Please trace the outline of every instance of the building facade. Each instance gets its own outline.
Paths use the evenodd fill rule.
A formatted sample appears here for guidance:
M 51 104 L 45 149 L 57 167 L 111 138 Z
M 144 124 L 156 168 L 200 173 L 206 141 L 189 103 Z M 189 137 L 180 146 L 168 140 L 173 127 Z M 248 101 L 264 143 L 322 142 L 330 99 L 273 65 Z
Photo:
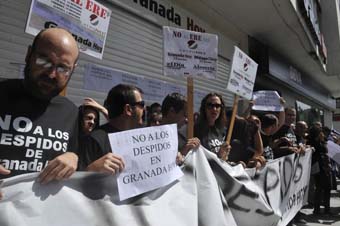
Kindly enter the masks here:
M 186 78 L 167 77 L 163 75 L 163 50 L 162 27 L 169 26 L 201 32 L 206 32 L 218 35 L 218 70 L 216 79 L 194 78 L 195 101 L 195 110 L 198 110 L 200 101 L 207 92 L 217 92 L 222 94 L 227 105 L 231 106 L 233 102 L 233 94 L 226 90 L 234 46 L 237 46 L 252 57 L 260 65 L 255 85 L 255 90 L 268 89 L 278 90 L 287 101 L 288 105 L 297 107 L 300 119 L 310 121 L 321 120 L 325 125 L 333 126 L 333 113 L 336 109 L 335 104 L 336 90 L 332 89 L 321 81 L 331 78 L 330 84 L 340 83 L 338 79 L 328 75 L 327 69 L 331 67 L 332 75 L 340 72 L 337 68 L 328 66 L 339 56 L 326 54 L 331 53 L 330 48 L 326 48 L 328 40 L 334 42 L 329 38 L 333 36 L 323 32 L 321 19 L 329 7 L 316 0 L 295 1 L 291 0 L 283 2 L 277 0 L 270 2 L 262 0 L 255 3 L 243 0 L 236 1 L 208 0 L 199 1 L 193 0 L 97 0 L 112 11 L 104 52 L 103 59 L 97 59 L 81 53 L 77 69 L 71 79 L 65 94 L 77 105 L 81 104 L 84 97 L 91 97 L 103 103 L 107 90 L 103 89 L 95 89 L 89 78 L 89 68 L 96 67 L 111 71 L 126 74 L 124 82 L 139 85 L 143 79 L 155 81 L 153 85 L 146 85 L 146 103 L 160 102 L 164 93 L 164 84 L 174 90 L 185 93 L 186 87 Z M 25 27 L 30 8 L 31 1 L 26 0 L 0 1 L 0 78 L 17 78 L 22 76 L 27 45 L 32 42 L 33 36 L 25 33 Z M 337 18 L 330 19 L 326 18 L 322 22 L 329 20 L 328 23 L 339 23 Z M 339 38 L 331 49 L 336 48 L 340 43 Z M 108 86 L 115 86 L 114 82 Z

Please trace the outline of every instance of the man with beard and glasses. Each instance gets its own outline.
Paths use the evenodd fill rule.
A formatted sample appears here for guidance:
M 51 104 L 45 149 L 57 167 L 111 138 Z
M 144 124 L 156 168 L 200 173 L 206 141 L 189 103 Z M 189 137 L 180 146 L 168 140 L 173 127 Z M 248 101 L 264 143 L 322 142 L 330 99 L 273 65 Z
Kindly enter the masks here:
M 76 170 L 78 158 L 76 153 L 78 149 L 78 136 L 77 109 L 75 105 L 66 98 L 58 95 L 67 85 L 75 68 L 79 53 L 76 41 L 68 31 L 60 28 L 52 28 L 41 31 L 35 38 L 32 45 L 28 47 L 25 62 L 24 79 L 13 79 L 0 82 L 0 100 L 1 104 L 0 115 L 0 179 L 26 173 L 42 171 L 37 180 L 44 184 L 54 180 L 59 180 L 70 177 Z
M 123 158 L 113 153 L 109 141 L 108 134 L 138 128 L 142 126 L 143 122 L 142 118 L 144 110 L 145 104 L 142 98 L 142 91 L 138 88 L 131 85 L 119 84 L 112 88 L 109 92 L 105 102 L 105 107 L 107 108 L 109 117 L 108 122 L 92 132 L 89 136 L 84 138 L 81 142 L 80 146 L 81 151 L 79 165 L 80 163 L 80 169 L 84 170 L 114 174 L 122 171 L 125 166 Z

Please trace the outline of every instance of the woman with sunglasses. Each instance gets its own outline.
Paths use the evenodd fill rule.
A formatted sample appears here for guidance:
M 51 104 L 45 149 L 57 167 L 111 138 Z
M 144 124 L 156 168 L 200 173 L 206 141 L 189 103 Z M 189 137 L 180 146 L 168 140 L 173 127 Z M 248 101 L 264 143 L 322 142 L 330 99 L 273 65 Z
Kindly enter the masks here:
M 199 138 L 203 146 L 212 152 L 216 153 L 222 160 L 227 160 L 228 155 L 230 148 L 230 146 L 225 145 L 225 117 L 224 103 L 221 95 L 214 93 L 210 93 L 202 99 L 200 110 L 200 114 L 197 122 L 195 126 L 195 137 Z

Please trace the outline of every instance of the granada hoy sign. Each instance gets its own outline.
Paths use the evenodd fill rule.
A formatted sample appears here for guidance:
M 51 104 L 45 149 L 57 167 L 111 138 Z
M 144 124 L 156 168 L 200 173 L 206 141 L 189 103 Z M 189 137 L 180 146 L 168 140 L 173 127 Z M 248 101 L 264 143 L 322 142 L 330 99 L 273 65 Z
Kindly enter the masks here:
M 61 27 L 70 31 L 75 39 L 79 44 L 81 52 L 100 59 L 102 58 L 111 14 L 111 10 L 96 1 L 90 0 L 32 0 L 29 15 L 27 20 L 25 32 L 34 35 L 38 34 L 40 30 L 51 27 Z

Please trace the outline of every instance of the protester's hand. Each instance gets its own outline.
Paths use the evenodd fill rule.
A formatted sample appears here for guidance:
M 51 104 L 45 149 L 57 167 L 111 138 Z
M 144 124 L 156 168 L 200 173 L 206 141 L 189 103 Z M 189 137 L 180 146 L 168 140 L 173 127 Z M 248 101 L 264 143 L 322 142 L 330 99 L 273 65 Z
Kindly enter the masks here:
M 122 158 L 119 156 L 110 152 L 90 164 L 87 168 L 88 171 L 92 171 L 105 173 L 109 173 L 113 175 L 117 173 L 122 171 L 125 167 L 125 164 Z
M 6 175 L 10 174 L 11 171 L 7 169 L 0 164 L 0 174 L 2 175 Z M 2 199 L 3 195 L 2 191 L 0 189 L 0 201 Z
M 178 151 L 176 158 L 176 164 L 180 166 L 184 163 L 184 159 L 183 155 L 179 152 Z
M 84 97 L 83 105 L 88 106 L 94 107 L 95 108 L 99 110 L 102 110 L 100 109 L 105 108 L 93 99 L 88 97 L 86 97 L 85 99 Z
M 297 154 L 301 153 L 301 147 L 295 146 L 291 147 L 288 148 L 290 149 L 292 153 L 297 153 Z
M 254 168 L 255 166 L 256 170 L 257 170 L 265 166 L 266 162 L 266 159 L 262 156 L 258 156 L 256 157 L 255 157 L 252 159 L 248 161 L 247 168 Z
M 240 164 L 244 167 L 242 168 L 246 168 L 247 167 L 245 163 L 246 162 L 240 161 L 238 162 L 236 163 L 238 164 Z
M 229 160 L 228 159 L 229 154 L 231 149 L 231 146 L 229 144 L 225 143 L 223 143 L 220 148 L 217 154 L 218 157 L 225 161 Z
M 299 150 L 300 148 L 299 153 L 303 155 L 306 153 L 306 145 L 301 144 L 298 146 Z
M 106 108 L 94 100 L 94 99 L 88 97 L 84 98 L 84 100 L 83 105 L 85 106 L 89 106 L 94 108 L 103 113 L 103 115 L 107 118 L 108 116 L 108 112 Z
M 7 169 L 3 166 L 0 164 L 0 174 L 3 175 L 7 175 L 11 173 L 11 171 Z
M 286 102 L 284 98 L 282 97 L 280 97 L 280 103 L 283 107 L 284 106 Z
M 273 141 L 273 149 L 283 146 L 290 146 L 288 147 L 292 146 L 292 142 L 286 137 L 282 137 Z
M 47 184 L 49 182 L 53 180 L 60 180 L 69 178 L 76 170 L 77 169 L 78 157 L 75 153 L 69 152 L 67 152 L 63 154 L 58 156 L 49 162 L 47 166 L 40 174 L 38 178 L 38 181 L 43 184 Z
M 266 165 L 266 160 L 264 156 L 258 156 L 254 158 L 261 164 L 261 168 L 262 167 Z
M 181 151 L 180 149 L 181 154 L 185 156 L 190 150 L 198 148 L 200 144 L 200 140 L 196 137 L 188 139 L 186 144 L 185 145 L 182 149 Z

